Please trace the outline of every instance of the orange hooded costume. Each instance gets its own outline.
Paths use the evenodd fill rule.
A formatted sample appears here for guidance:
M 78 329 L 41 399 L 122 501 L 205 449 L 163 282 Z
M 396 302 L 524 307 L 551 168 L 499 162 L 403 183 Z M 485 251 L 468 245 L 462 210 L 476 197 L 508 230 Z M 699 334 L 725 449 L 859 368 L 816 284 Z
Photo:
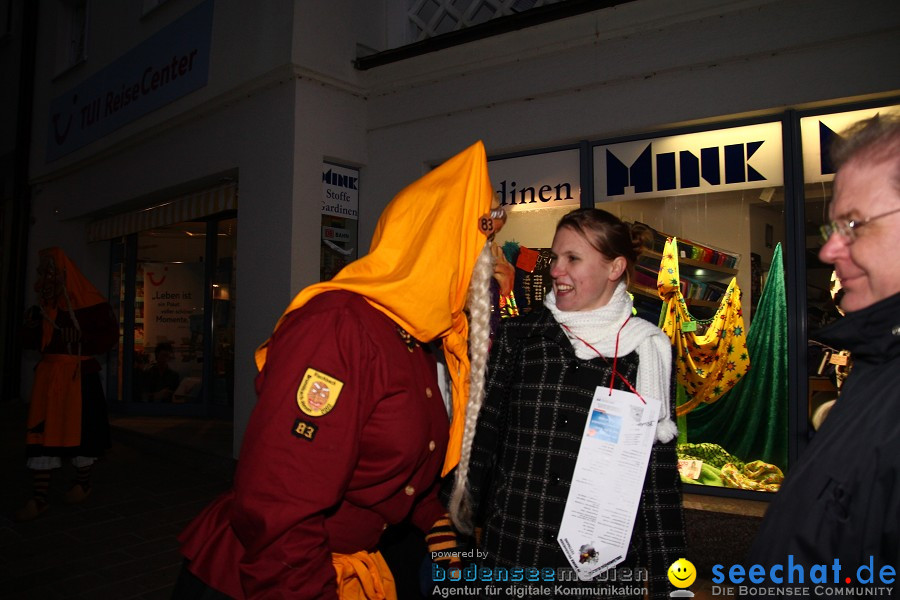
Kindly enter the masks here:
M 276 330 L 287 314 L 301 307 L 318 294 L 333 290 L 347 290 L 364 297 L 370 305 L 385 314 L 417 340 L 426 342 L 441 338 L 452 382 L 453 410 L 449 442 L 442 474 L 446 474 L 458 464 L 469 386 L 468 325 L 463 311 L 474 266 L 487 238 L 477 227 L 478 219 L 490 211 L 493 195 L 483 144 L 479 141 L 402 190 L 388 205 L 379 219 L 368 254 L 345 267 L 331 280 L 308 286 L 294 298 L 276 324 Z M 266 362 L 267 341 L 256 352 L 257 367 L 262 370 Z
M 79 453 L 78 447 L 83 445 L 83 420 L 82 373 L 87 363 L 89 373 L 96 374 L 100 367 L 91 356 L 105 352 L 114 346 L 118 336 L 118 328 L 106 300 L 59 247 L 52 247 L 40 251 L 39 272 L 42 278 L 35 287 L 40 295 L 39 309 L 41 324 L 39 331 L 24 332 L 24 347 L 42 351 L 42 357 L 36 368 L 27 424 L 26 440 L 30 455 Z M 84 449 L 85 454 L 94 456 L 108 443 L 97 440 L 98 448 Z
M 251 596 L 265 590 L 301 598 L 331 597 L 336 583 L 339 598 L 397 598 L 391 573 L 380 553 L 371 551 L 386 526 L 408 516 L 424 532 L 444 510 L 437 500 L 435 475 L 442 461 L 445 473 L 458 462 L 468 391 L 468 325 L 464 310 L 474 267 L 487 239 L 479 228 L 479 219 L 489 213 L 493 195 L 483 146 L 480 141 L 402 190 L 387 206 L 376 227 L 369 254 L 345 267 L 332 279 L 301 290 L 281 316 L 272 337 L 256 351 L 258 405 L 249 423 L 233 488 L 215 501 L 179 536 L 191 573 L 207 586 L 236 597 Z M 383 369 L 398 371 L 434 368 L 433 358 L 398 341 L 397 326 L 422 343 L 441 338 L 452 381 L 454 411 L 445 456 L 427 454 L 444 445 L 445 410 L 428 388 L 391 389 L 397 381 L 437 383 L 436 373 L 392 376 L 383 387 L 378 375 L 362 383 L 354 378 Z M 324 385 L 323 405 L 312 405 L 315 399 L 302 383 L 310 372 Z M 341 313 L 321 308 L 331 302 L 356 308 Z M 292 432 L 276 429 L 299 415 Z M 384 400 L 381 418 L 367 411 Z M 365 454 L 354 445 L 365 438 Z M 327 361 L 333 359 L 336 372 L 328 372 Z M 365 428 L 374 421 L 387 430 Z M 314 366 L 310 354 L 326 362 Z M 332 412 L 339 394 L 342 405 Z M 374 337 L 391 343 L 366 341 Z M 287 395 L 296 390 L 296 400 Z

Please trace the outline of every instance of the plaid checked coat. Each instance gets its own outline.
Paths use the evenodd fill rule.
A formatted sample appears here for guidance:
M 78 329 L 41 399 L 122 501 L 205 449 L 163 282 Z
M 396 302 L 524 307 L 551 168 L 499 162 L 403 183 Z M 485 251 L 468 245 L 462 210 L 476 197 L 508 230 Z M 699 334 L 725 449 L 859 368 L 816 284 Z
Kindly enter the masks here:
M 505 320 L 494 342 L 490 358 L 485 400 L 480 413 L 470 464 L 469 482 L 477 526 L 484 527 L 480 550 L 487 553 L 482 567 L 507 567 L 570 568 L 556 540 L 592 398 L 597 385 L 609 386 L 612 367 L 600 357 L 590 360 L 580 360 L 549 310 L 541 309 L 519 318 Z M 641 499 L 628 553 L 620 567 L 645 567 L 649 573 L 650 598 L 667 598 L 670 588 L 666 573 L 672 562 L 685 555 L 686 546 L 675 440 L 665 444 L 656 442 L 652 449 Z M 617 358 L 617 370 L 635 385 L 639 356 L 634 352 Z M 614 388 L 628 389 L 618 377 Z M 674 381 L 670 401 L 674 403 Z

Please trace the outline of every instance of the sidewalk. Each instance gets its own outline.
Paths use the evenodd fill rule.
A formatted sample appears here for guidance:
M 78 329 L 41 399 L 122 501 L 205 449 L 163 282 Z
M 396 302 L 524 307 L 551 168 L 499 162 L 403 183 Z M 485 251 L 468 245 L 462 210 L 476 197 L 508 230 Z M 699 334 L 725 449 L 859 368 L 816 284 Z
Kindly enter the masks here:
M 181 562 L 175 537 L 208 502 L 229 487 L 234 464 L 230 457 L 230 424 L 198 420 L 155 420 L 155 429 L 135 418 L 111 419 L 113 448 L 94 468 L 92 496 L 81 505 L 69 506 L 60 501 L 73 476 L 71 464 L 52 474 L 49 511 L 31 523 L 15 523 L 11 516 L 30 496 L 30 476 L 24 466 L 25 404 L 0 402 L 0 465 L 5 478 L 0 490 L 0 596 L 6 599 L 169 599 Z M 179 445 L 174 440 L 189 440 L 192 445 Z
M 50 492 L 51 509 L 32 523 L 14 523 L 11 515 L 30 497 L 30 476 L 24 465 L 25 404 L 0 403 L 0 467 L 5 476 L 0 491 L 0 595 L 3 599 L 168 600 L 182 563 L 175 537 L 210 500 L 229 488 L 235 462 L 231 459 L 231 423 L 211 420 L 162 417 L 111 417 L 113 448 L 95 468 L 92 495 L 83 505 L 68 506 L 60 501 L 74 474 L 70 464 L 54 474 Z M 685 496 L 689 557 L 698 569 L 698 581 L 692 586 L 696 600 L 712 599 L 711 565 L 740 563 L 760 521 L 757 516 L 741 515 L 735 505 L 720 513 L 715 504 L 760 504 L 696 496 Z

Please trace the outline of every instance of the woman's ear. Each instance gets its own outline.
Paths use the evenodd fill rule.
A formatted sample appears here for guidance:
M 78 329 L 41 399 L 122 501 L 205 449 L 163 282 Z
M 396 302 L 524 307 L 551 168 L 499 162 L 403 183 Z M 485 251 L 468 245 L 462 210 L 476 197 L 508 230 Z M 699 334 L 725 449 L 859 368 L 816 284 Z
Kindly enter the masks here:
M 610 281 L 617 281 L 621 279 L 624 275 L 626 269 L 627 263 L 625 257 L 619 256 L 612 260 L 611 267 L 610 275 L 609 277 Z

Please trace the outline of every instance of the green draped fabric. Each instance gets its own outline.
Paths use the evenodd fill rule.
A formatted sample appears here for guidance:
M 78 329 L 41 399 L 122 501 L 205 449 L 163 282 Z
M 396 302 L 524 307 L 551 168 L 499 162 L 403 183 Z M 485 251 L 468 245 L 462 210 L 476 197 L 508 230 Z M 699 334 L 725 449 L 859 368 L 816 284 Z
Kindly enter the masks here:
M 787 313 L 782 250 L 780 242 L 775 249 L 766 284 L 748 332 L 747 344 L 751 362 L 750 372 L 715 404 L 702 405 L 686 416 L 688 442 L 714 442 L 746 462 L 759 460 L 776 465 L 784 470 L 787 466 L 788 442 L 788 414 Z

